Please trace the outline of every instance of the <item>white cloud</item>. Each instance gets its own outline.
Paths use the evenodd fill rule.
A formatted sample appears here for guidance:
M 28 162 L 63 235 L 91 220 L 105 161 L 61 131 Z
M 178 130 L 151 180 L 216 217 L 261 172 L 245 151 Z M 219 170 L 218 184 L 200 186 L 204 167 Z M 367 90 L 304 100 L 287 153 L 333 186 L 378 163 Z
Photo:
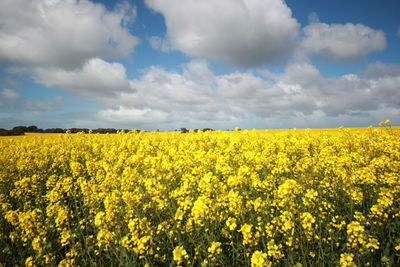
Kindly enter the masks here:
M 381 77 L 390 76 L 388 77 L 400 76 L 400 64 L 393 64 L 383 63 L 378 61 L 373 63 L 369 64 L 363 72 L 362 74 L 367 77 L 370 78 L 377 78 Z
M 307 89 L 309 86 L 316 85 L 321 86 L 321 74 L 316 67 L 307 62 L 297 62 L 288 65 L 285 70 L 284 74 L 277 76 L 276 79 L 281 82 L 289 84 L 298 84 Z
M 175 0 L 166 1 L 160 0 L 146 0 L 147 5 L 164 16 L 167 28 L 167 34 L 164 40 L 165 46 L 158 37 L 152 39 L 153 47 L 163 48 L 170 47 L 181 51 L 191 56 L 202 57 L 215 60 L 221 60 L 229 64 L 248 67 L 274 62 L 283 58 L 294 48 L 299 26 L 297 22 L 292 16 L 290 8 L 282 0 L 241 0 L 237 1 L 225 0 L 206 0 L 202 1 L 190 0 L 185 1 Z
M 126 69 L 121 63 L 110 63 L 98 58 L 94 58 L 87 61 L 80 69 L 66 70 L 59 68 L 37 68 L 32 71 L 32 75 L 35 81 L 49 87 L 54 86 L 59 86 L 69 91 L 85 96 L 93 96 L 98 97 L 105 96 L 109 96 L 129 89 L 129 83 L 126 76 Z
M 186 79 L 197 83 L 209 84 L 214 82 L 215 81 L 213 73 L 209 70 L 207 63 L 203 60 L 193 60 L 185 65 L 183 74 Z
M 0 100 L 1 98 L 6 99 L 17 99 L 21 97 L 20 94 L 19 94 L 13 90 L 12 89 L 4 88 L 4 89 L 0 91 Z
M 364 75 L 350 74 L 335 78 L 324 78 L 314 66 L 306 62 L 296 62 L 289 64 L 283 73 L 266 73 L 269 79 L 265 79 L 250 72 L 235 72 L 223 75 L 214 75 L 204 61 L 194 61 L 182 66 L 182 72 L 169 72 L 159 67 L 153 67 L 145 70 L 143 76 L 130 82 L 135 91 L 119 93 L 117 97 L 108 98 L 103 100 L 104 105 L 109 107 L 97 113 L 97 117 L 110 123 L 114 122 L 132 127 L 176 128 L 183 127 L 196 127 L 229 128 L 239 124 L 254 125 L 268 122 L 277 127 L 325 127 L 331 123 L 350 122 L 352 117 L 356 125 L 369 120 L 381 120 L 376 116 L 384 114 L 381 110 L 398 110 L 400 106 L 400 74 L 388 76 L 368 77 Z M 199 80 L 189 75 L 190 69 L 198 69 L 210 76 L 205 80 Z M 305 123 L 309 120 L 310 124 Z M 380 66 L 384 68 L 389 66 Z
M 130 81 L 130 85 L 134 92 L 126 92 L 120 93 L 116 103 L 118 105 L 129 107 L 133 106 L 141 109 L 149 107 L 151 108 L 156 107 L 156 108 L 167 112 L 173 110 L 179 111 L 182 110 L 195 110 L 200 111 L 208 106 L 212 96 L 213 96 L 213 89 L 208 85 L 195 82 L 192 78 L 188 79 L 182 74 L 175 72 L 169 72 L 159 67 L 151 67 L 145 71 L 141 78 Z M 108 99 L 110 98 L 104 100 L 105 103 L 110 103 L 112 104 L 115 99 Z
M 141 125 L 160 125 L 173 124 L 175 128 L 186 127 L 190 124 L 207 126 L 210 120 L 214 121 L 231 120 L 234 115 L 220 109 L 219 99 L 214 88 L 216 82 L 216 78 L 204 61 L 196 61 L 196 60 L 182 66 L 182 73 L 174 72 L 169 72 L 159 67 L 152 67 L 144 71 L 143 76 L 130 82 L 131 88 L 135 91 L 121 93 L 115 98 L 104 98 L 103 102 L 108 108 L 98 112 L 97 117 L 110 122 L 117 122 L 124 125 L 131 123 L 135 123 Z M 204 76 L 200 75 L 196 72 L 204 73 Z
M 7 62 L 11 64 L 19 64 L 46 67 L 57 67 L 70 69 L 78 68 L 88 60 L 94 57 L 117 58 L 129 56 L 138 42 L 138 38 L 130 34 L 125 25 L 136 16 L 135 9 L 125 2 L 117 6 L 114 12 L 107 11 L 103 5 L 93 3 L 87 0 L 68 0 L 64 1 L 56 0 L 52 1 L 40 0 L 1 0 L 0 5 L 0 61 Z
M 305 36 L 301 44 L 300 51 L 307 54 L 320 54 L 325 58 L 332 61 L 352 62 L 361 59 L 371 52 L 384 50 L 386 46 L 386 40 L 384 32 L 380 30 L 375 30 L 361 24 L 354 24 L 350 23 L 342 24 L 331 24 L 321 23 L 314 18 L 313 22 L 303 29 Z
M 116 109 L 110 109 L 102 110 L 97 113 L 97 117 L 102 120 L 104 120 L 115 123 L 115 122 L 125 124 L 135 124 L 150 123 L 148 122 L 155 123 L 164 122 L 168 118 L 168 114 L 169 113 L 157 110 L 152 110 L 148 108 L 143 109 L 127 108 L 123 107 L 119 107 Z

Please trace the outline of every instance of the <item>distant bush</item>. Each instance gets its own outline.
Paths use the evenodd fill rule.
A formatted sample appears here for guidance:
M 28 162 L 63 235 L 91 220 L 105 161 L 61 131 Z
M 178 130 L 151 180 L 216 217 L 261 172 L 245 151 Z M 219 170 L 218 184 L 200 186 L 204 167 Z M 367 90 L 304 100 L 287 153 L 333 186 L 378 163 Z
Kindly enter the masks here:
M 181 129 L 177 131 L 180 131 L 182 133 L 197 133 L 202 131 L 203 132 L 210 131 L 214 131 L 213 129 L 209 128 L 199 129 L 190 130 L 186 128 L 179 128 Z
M 187 133 L 190 131 L 186 128 L 180 128 L 180 132 L 183 133 Z
M 9 130 L 4 129 L 0 129 L 0 136 L 13 136 L 24 135 L 24 131 L 20 128 L 16 128 L 14 127 L 13 129 Z
M 7 136 L 8 134 L 8 130 L 1 128 L 0 129 L 0 136 Z
M 107 133 L 117 133 L 117 130 L 113 128 L 100 128 L 98 129 L 94 129 L 93 132 L 94 133 L 106 134 Z
M 60 128 L 48 128 L 50 129 L 46 129 L 42 132 L 47 133 L 65 133 L 65 130 Z
M 201 131 L 205 132 L 208 131 L 215 131 L 213 129 L 209 128 L 205 128 Z
M 125 129 L 103 128 L 93 129 L 91 130 L 87 128 L 72 128 L 68 129 L 56 128 L 41 129 L 36 126 L 32 125 L 33 126 L 17 126 L 9 130 L 4 129 L 0 129 L 0 136 L 20 135 L 24 135 L 25 132 L 34 133 L 67 133 L 65 132 L 72 133 L 92 133 L 105 134 L 110 133 L 108 134 L 123 133 L 128 133 L 133 131 L 137 133 L 141 132 L 141 130 L 134 129 L 132 130 Z
M 17 126 L 12 129 L 9 131 L 19 131 L 28 132 L 28 127 L 24 126 Z
M 38 126 L 33 125 L 31 126 L 26 127 L 26 131 L 24 132 L 43 132 L 44 130 L 37 127 Z

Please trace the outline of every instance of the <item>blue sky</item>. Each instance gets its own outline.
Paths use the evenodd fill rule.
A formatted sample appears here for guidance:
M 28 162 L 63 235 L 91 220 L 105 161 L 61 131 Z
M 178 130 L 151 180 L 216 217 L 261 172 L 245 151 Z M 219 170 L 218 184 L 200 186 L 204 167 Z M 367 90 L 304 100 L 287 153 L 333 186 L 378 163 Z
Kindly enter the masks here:
M 153 130 L 170 130 L 182 128 L 198 128 L 231 129 L 235 127 L 264 129 L 273 128 L 301 128 L 375 125 L 389 118 L 395 126 L 400 124 L 400 4 L 397 0 L 373 1 L 261 0 L 168 0 L 119 1 L 91 0 L 1 0 L 0 5 L 0 128 L 11 128 L 18 125 L 36 125 L 41 128 L 102 127 Z

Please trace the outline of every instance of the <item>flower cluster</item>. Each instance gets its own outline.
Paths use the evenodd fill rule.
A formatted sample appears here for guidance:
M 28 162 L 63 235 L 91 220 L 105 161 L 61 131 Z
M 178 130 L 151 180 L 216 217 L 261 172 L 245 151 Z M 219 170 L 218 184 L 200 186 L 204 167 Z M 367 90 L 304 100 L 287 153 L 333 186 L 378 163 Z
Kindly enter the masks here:
M 7 266 L 21 265 L 32 266 L 70 266 L 101 265 L 152 266 L 167 265 L 222 266 L 400 266 L 400 150 L 400 131 L 399 127 L 383 128 L 368 128 L 301 130 L 247 130 L 203 132 L 137 132 L 110 134 L 32 134 L 24 137 L 0 137 L 0 264 Z

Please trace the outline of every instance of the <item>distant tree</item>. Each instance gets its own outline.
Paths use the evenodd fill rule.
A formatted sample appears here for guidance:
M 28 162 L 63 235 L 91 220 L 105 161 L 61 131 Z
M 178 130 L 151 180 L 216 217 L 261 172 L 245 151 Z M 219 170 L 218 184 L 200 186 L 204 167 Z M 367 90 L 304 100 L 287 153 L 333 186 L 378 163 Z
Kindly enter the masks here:
M 117 130 L 113 128 L 100 128 L 92 130 L 92 133 L 106 134 L 107 133 L 117 133 Z
M 16 128 L 14 127 L 13 129 L 8 131 L 9 134 L 7 134 L 13 136 L 24 135 L 25 132 L 24 131 L 22 128 Z
M 24 126 L 17 126 L 12 129 L 14 131 L 15 130 L 16 131 L 20 131 L 27 132 L 28 131 L 28 127 Z
M 209 128 L 205 128 L 201 131 L 205 132 L 208 131 L 215 131 L 213 129 Z
M 37 126 L 33 125 L 32 126 L 28 126 L 27 128 L 27 132 L 38 132 L 38 130 L 39 130 Z
M 50 129 L 45 129 L 44 132 L 47 133 L 65 133 L 65 130 L 64 130 L 60 128 L 48 128 Z
M 133 129 L 128 132 L 128 133 L 132 134 L 136 134 L 140 132 L 140 130 L 134 129 Z
M 190 131 L 186 128 L 180 128 L 180 132 L 183 133 L 187 133 Z
M 1 128 L 0 129 L 0 136 L 5 136 L 9 135 L 9 131 L 5 129 Z
M 71 128 L 68 130 L 72 133 L 77 133 L 81 132 L 88 133 L 89 131 L 89 129 L 85 128 Z

